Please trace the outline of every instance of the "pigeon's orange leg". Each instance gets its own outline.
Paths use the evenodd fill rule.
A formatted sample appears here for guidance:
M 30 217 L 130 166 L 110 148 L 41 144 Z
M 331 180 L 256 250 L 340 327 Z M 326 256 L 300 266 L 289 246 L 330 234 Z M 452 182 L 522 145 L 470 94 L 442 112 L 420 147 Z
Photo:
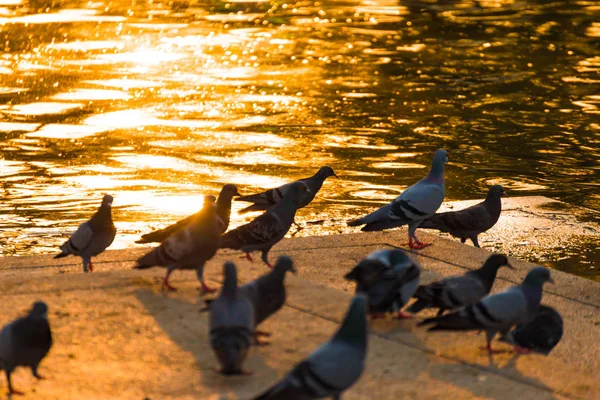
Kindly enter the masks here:
M 242 259 L 246 259 L 250 261 L 251 262 L 253 262 L 254 261 L 250 253 L 246 252 L 248 253 L 245 253 L 245 255 L 239 257 Z
M 376 313 L 371 313 L 371 320 L 380 319 L 386 318 L 385 317 L 385 313 L 381 313 L 375 312 Z
M 163 280 L 162 286 L 164 287 L 169 291 L 176 291 L 177 289 L 169 284 L 168 280 L 171 273 L 171 272 L 172 271 L 168 270 Z
M 412 319 L 415 317 L 411 314 L 409 314 L 401 310 L 399 310 L 395 318 L 398 319 Z
M 488 345 L 484 346 L 479 347 L 483 350 L 487 350 L 490 354 L 496 354 L 505 352 L 506 351 L 493 349 L 492 350 L 491 343 L 487 343 L 487 344 Z
M 524 355 L 525 354 L 529 354 L 533 353 L 533 351 L 529 349 L 519 346 L 514 346 L 514 352 Z
M 408 244 L 411 249 L 419 250 L 432 245 L 432 243 L 424 243 L 419 241 L 415 235 L 414 239 L 414 243 L 413 241 L 413 237 L 409 237 L 409 242 Z
M 94 270 L 92 261 L 90 259 L 88 267 L 89 271 L 89 272 L 93 272 Z
M 206 283 L 202 281 L 200 281 L 201 285 L 200 291 L 202 294 L 213 293 L 217 291 L 217 289 L 216 288 L 212 288 L 206 285 Z

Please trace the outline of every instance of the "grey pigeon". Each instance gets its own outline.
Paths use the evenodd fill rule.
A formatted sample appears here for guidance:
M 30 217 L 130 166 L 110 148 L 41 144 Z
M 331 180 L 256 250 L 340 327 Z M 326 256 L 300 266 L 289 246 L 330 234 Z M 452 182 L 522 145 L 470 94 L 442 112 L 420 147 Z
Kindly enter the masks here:
M 406 311 L 417 313 L 426 308 L 439 308 L 438 316 L 442 315 L 444 311 L 456 309 L 476 303 L 484 297 L 488 295 L 492 288 L 499 268 L 505 266 L 514 269 L 510 264 L 506 256 L 499 254 L 492 254 L 479 269 L 468 272 L 462 275 L 450 277 L 431 283 L 427 285 L 419 286 L 414 296 L 418 300 L 409 307 Z
M 255 203 L 241 210 L 240 214 L 252 211 L 257 211 L 266 210 L 279 202 L 290 188 L 293 183 L 298 182 L 302 182 L 306 184 L 309 190 L 302 195 L 300 199 L 298 208 L 302 208 L 309 204 L 313 199 L 322 186 L 326 178 L 333 176 L 337 177 L 332 168 L 328 166 L 320 167 L 318 172 L 312 177 L 306 178 L 290 183 L 256 194 L 243 196 L 236 199 L 239 201 Z
M 367 301 L 364 295 L 360 294 L 355 296 L 341 326 L 333 337 L 296 366 L 279 382 L 253 400 L 308 400 L 329 397 L 340 399 L 342 393 L 353 385 L 359 378 L 364 370 L 367 347 L 367 326 L 366 315 Z
M 309 190 L 307 184 L 300 182 L 295 182 L 288 189 L 280 202 L 249 223 L 241 226 L 226 233 L 222 237 L 221 244 L 221 248 L 227 248 L 237 250 L 241 250 L 246 253 L 246 258 L 252 261 L 250 253 L 254 251 L 262 251 L 261 260 L 271 268 L 272 267 L 268 260 L 268 253 L 271 248 L 283 238 L 289 230 L 294 220 L 296 212 L 299 207 L 301 197 L 305 195 Z
M 563 320 L 559 313 L 551 307 L 541 305 L 537 314 L 532 320 L 525 324 L 519 325 L 500 340 L 514 345 L 517 352 L 524 354 L 534 352 L 548 355 L 552 350 L 560 341 L 563 335 Z
M 204 196 L 203 210 L 207 205 L 212 205 L 216 202 L 216 212 L 218 220 L 219 233 L 224 233 L 229 225 L 230 219 L 232 198 L 239 194 L 235 185 L 227 184 L 222 189 L 217 200 L 213 195 Z M 149 243 L 156 242 L 160 243 L 173 233 L 189 224 L 197 214 L 202 212 L 202 208 L 198 213 L 189 216 L 167 227 L 141 236 L 141 239 L 135 243 Z
M 109 195 L 104 195 L 101 206 L 91 219 L 81 224 L 68 240 L 60 246 L 61 252 L 53 258 L 60 258 L 65 257 L 71 254 L 82 257 L 84 272 L 93 271 L 93 266 L 91 258 L 98 255 L 111 245 L 116 235 L 116 229 L 111 217 L 111 209 L 113 197 Z
M 51 347 L 53 342 L 51 330 L 47 318 L 47 305 L 43 302 L 39 301 L 34 303 L 32 309 L 27 316 L 18 319 L 10 323 L 3 327 L 0 333 L 0 366 L 5 372 L 8 383 L 9 390 L 11 394 L 23 394 L 12 387 L 11 374 L 17 366 L 23 366 L 31 368 L 33 376 L 38 379 L 44 379 L 38 372 L 38 368 L 40 363 L 48 353 Z
M 424 320 L 418 325 L 435 324 L 429 331 L 446 330 L 486 330 L 487 348 L 490 353 L 494 352 L 491 346 L 491 341 L 499 331 L 503 337 L 510 331 L 511 327 L 529 322 L 538 312 L 543 292 L 543 283 L 548 282 L 553 282 L 548 269 L 543 267 L 537 267 L 529 271 L 521 285 L 514 286 L 500 293 L 487 296 L 477 303 L 471 305 L 449 314 Z
M 296 273 L 292 259 L 286 256 L 280 256 L 276 262 L 273 269 L 266 274 L 240 287 L 240 291 L 251 301 L 254 307 L 255 315 L 255 325 L 257 326 L 281 308 L 284 304 L 286 300 L 286 289 L 284 283 L 285 276 L 288 271 Z M 269 334 L 261 331 L 255 331 L 256 335 L 270 336 Z
M 211 204 L 202 209 L 184 228 L 177 230 L 169 236 L 157 247 L 139 259 L 134 269 L 145 269 L 157 266 L 162 266 L 168 269 L 163 281 L 163 286 L 172 291 L 176 289 L 169 284 L 168 280 L 171 273 L 176 269 L 196 270 L 198 278 L 201 284 L 201 289 L 206 292 L 215 291 L 206 285 L 203 278 L 203 271 L 205 263 L 215 255 L 219 247 L 220 239 L 216 209 Z
M 409 258 L 403 250 L 393 249 L 395 250 L 382 250 L 373 252 L 358 264 L 346 275 L 344 279 L 357 281 L 356 292 L 363 292 L 368 294 L 369 306 L 369 312 L 373 318 L 381 317 L 388 312 L 397 313 L 397 318 L 412 318 L 401 309 L 407 304 L 415 292 L 419 283 L 421 267 Z
M 219 372 L 226 375 L 243 374 L 242 365 L 246 357 L 254 335 L 254 310 L 251 302 L 239 290 L 237 284 L 237 271 L 235 265 L 231 262 L 226 262 L 224 266 L 224 284 L 218 297 L 212 301 L 210 309 L 210 343 L 218 358 L 222 368 Z
M 349 226 L 366 225 L 360 230 L 365 231 L 377 231 L 402 226 L 408 224 L 409 247 L 413 249 L 421 249 L 429 245 L 418 240 L 415 234 L 416 230 L 424 220 L 432 216 L 442 204 L 445 194 L 444 171 L 444 164 L 448 160 L 446 150 L 440 149 L 435 152 L 430 170 L 427 176 L 405 190 L 397 198 L 387 205 L 361 218 L 348 222 Z
M 479 248 L 478 235 L 490 229 L 495 225 L 499 218 L 501 213 L 501 196 L 507 195 L 501 185 L 493 185 L 489 190 L 486 199 L 482 202 L 462 210 L 435 214 L 423 222 L 419 227 L 426 229 L 436 229 L 442 232 L 450 233 L 452 236 L 460 238 L 463 244 L 468 238 L 473 242 L 474 246 Z

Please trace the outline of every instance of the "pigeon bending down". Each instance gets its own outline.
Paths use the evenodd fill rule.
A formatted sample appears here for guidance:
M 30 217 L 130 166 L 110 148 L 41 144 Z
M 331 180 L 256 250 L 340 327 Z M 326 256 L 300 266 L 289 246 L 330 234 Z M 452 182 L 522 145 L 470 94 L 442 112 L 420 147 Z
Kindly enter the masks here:
M 518 326 L 504 337 L 500 340 L 514 345 L 517 352 L 524 354 L 535 352 L 548 355 L 559 342 L 563 335 L 563 320 L 559 313 L 554 309 L 547 306 L 541 305 L 538 313 L 530 322 Z
M 111 217 L 111 209 L 113 197 L 109 195 L 104 195 L 101 206 L 91 219 L 81 224 L 68 240 L 60 246 L 61 252 L 53 258 L 60 258 L 65 257 L 71 254 L 82 257 L 84 272 L 93 271 L 93 266 L 91 258 L 98 255 L 111 245 L 116 235 L 116 229 Z
M 486 330 L 487 348 L 490 353 L 494 352 L 490 343 L 498 331 L 502 336 L 506 335 L 514 325 L 527 324 L 538 312 L 543 292 L 543 283 L 548 282 L 553 282 L 548 269 L 543 267 L 536 267 L 527 274 L 521 285 L 512 287 L 502 292 L 484 297 L 481 301 L 446 315 L 427 319 L 421 322 L 419 326 L 427 324 L 436 324 L 428 331 L 447 330 Z
M 359 378 L 364 370 L 367 347 L 367 328 L 366 313 L 367 301 L 364 295 L 360 294 L 355 296 L 341 326 L 333 337 L 296 366 L 278 383 L 253 400 L 303 400 L 318 399 L 326 397 L 341 398 L 341 394 L 355 383 Z
M 286 256 L 280 256 L 276 262 L 273 269 L 266 274 L 240 287 L 240 292 L 251 301 L 254 307 L 255 319 L 255 325 L 257 326 L 266 319 L 278 311 L 284 304 L 286 300 L 286 289 L 284 283 L 285 276 L 288 271 L 296 273 L 292 259 Z M 268 333 L 256 331 L 257 335 L 269 336 Z
M 501 197 L 506 195 L 504 188 L 500 185 L 493 185 L 489 190 L 486 199 L 482 202 L 462 210 L 435 214 L 423 222 L 419 227 L 426 229 L 435 229 L 449 233 L 453 236 L 461 238 L 463 244 L 468 238 L 473 242 L 474 246 L 479 248 L 478 235 L 490 229 L 495 225 L 499 218 L 501 213 Z
M 222 237 L 221 244 L 221 248 L 227 248 L 236 250 L 240 250 L 246 253 L 246 258 L 252 261 L 250 253 L 254 251 L 262 251 L 261 260 L 272 269 L 272 267 L 268 260 L 268 251 L 285 236 L 294 221 L 295 215 L 300 203 L 301 198 L 309 191 L 307 184 L 300 182 L 294 182 L 289 187 L 281 201 L 261 215 L 249 223 L 241 226 L 226 233 Z
M 133 269 L 145 269 L 157 266 L 167 267 L 167 272 L 163 281 L 163 286 L 172 291 L 176 289 L 169 284 L 168 280 L 171 273 L 176 269 L 182 269 L 195 270 L 201 285 L 201 290 L 205 292 L 215 291 L 206 285 L 203 278 L 203 271 L 205 263 L 215 255 L 219 247 L 220 237 L 218 229 L 218 220 L 215 208 L 209 203 L 200 212 L 196 214 L 186 226 L 172 233 L 157 247 L 137 260 L 137 264 Z
M 234 263 L 228 262 L 224 264 L 224 284 L 218 297 L 212 301 L 210 309 L 210 343 L 218 358 L 222 368 L 219 372 L 226 375 L 232 375 L 243 374 L 242 365 L 247 355 L 254 336 L 255 323 L 254 311 L 251 301 L 242 294 L 237 285 L 237 271 Z
M 11 394 L 23 394 L 12 387 L 11 374 L 17 366 L 23 366 L 31 368 L 33 376 L 38 379 L 44 379 L 38 372 L 39 364 L 48 353 L 53 343 L 51 330 L 47 318 L 48 307 L 44 302 L 38 301 L 33 304 L 33 307 L 27 316 L 18 319 L 10 323 L 3 327 L 0 333 L 0 366 L 5 372 L 8 383 L 9 390 Z
M 285 194 L 295 182 L 302 182 L 306 184 L 309 190 L 302 195 L 300 199 L 298 208 L 302 208 L 309 204 L 313 199 L 322 186 L 326 178 L 333 176 L 337 177 L 332 168 L 327 166 L 321 167 L 314 176 L 296 181 L 276 188 L 270 189 L 264 192 L 237 198 L 238 201 L 255 203 L 241 210 L 240 214 L 252 211 L 261 211 L 266 210 L 277 203 L 283 198 Z
M 403 250 L 381 250 L 372 253 L 355 266 L 352 271 L 345 275 L 345 279 L 357 281 L 356 292 L 363 292 L 368 294 L 369 312 L 373 318 L 381 317 L 387 312 L 397 313 L 397 318 L 412 318 L 401 309 L 407 304 L 415 292 L 419 283 L 420 273 L 420 266 L 409 258 Z
M 406 311 L 417 313 L 426 308 L 438 308 L 438 316 L 440 316 L 447 310 L 452 310 L 476 303 L 484 297 L 488 295 L 494 283 L 499 268 L 505 266 L 514 269 L 509 263 L 506 256 L 499 254 L 492 254 L 479 269 L 467 272 L 463 275 L 450 277 L 425 285 L 419 286 L 414 296 L 418 300 L 410 306 Z
M 427 176 L 405 190 L 397 198 L 387 205 L 361 218 L 348 222 L 349 226 L 366 225 L 360 230 L 365 231 L 379 231 L 408 224 L 409 245 L 411 249 L 421 249 L 429 245 L 418 240 L 415 234 L 416 230 L 422 222 L 433 215 L 441 205 L 445 196 L 444 165 L 448 160 L 446 150 L 440 149 L 435 152 L 430 170 Z

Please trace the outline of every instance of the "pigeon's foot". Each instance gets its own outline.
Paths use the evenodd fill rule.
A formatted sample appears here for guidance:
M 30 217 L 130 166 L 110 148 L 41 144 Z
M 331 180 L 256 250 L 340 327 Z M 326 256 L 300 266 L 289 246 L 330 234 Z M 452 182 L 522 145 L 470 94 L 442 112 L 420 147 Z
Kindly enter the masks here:
M 255 337 L 254 342 L 255 345 L 261 347 L 269 346 L 270 344 L 270 342 L 266 341 L 262 341 Z
M 412 319 L 415 317 L 411 314 L 409 314 L 401 310 L 400 310 L 395 317 L 397 319 Z
M 34 374 L 34 377 L 39 380 L 47 380 L 47 378 L 45 376 L 41 375 L 38 373 L 39 374 Z
M 162 287 L 167 289 L 169 291 L 177 291 L 177 289 L 169 284 L 168 279 L 169 278 L 165 277 L 162 284 Z
M 241 259 L 246 259 L 251 262 L 253 262 L 254 261 L 250 253 L 245 253 L 245 255 L 244 256 L 240 256 Z
M 206 294 L 208 294 L 216 292 L 217 290 L 216 288 L 212 288 L 208 286 L 203 282 L 201 282 L 201 287 L 199 288 L 200 292 L 201 295 Z
M 226 373 L 223 369 L 224 368 L 214 368 L 214 371 L 219 374 L 228 376 L 235 375 L 239 375 L 248 376 L 253 375 L 253 372 L 249 371 L 242 370 L 235 372 L 231 372 L 227 371 Z
M 492 344 L 489 344 L 485 346 L 481 346 L 480 349 L 485 350 L 486 350 L 491 354 L 497 354 L 507 352 L 504 350 L 497 350 L 492 348 L 491 345 Z
M 259 336 L 270 337 L 272 336 L 272 333 L 268 332 L 260 331 L 256 331 L 254 332 L 255 336 Z
M 421 242 L 417 239 L 415 237 L 414 242 L 412 238 L 409 238 L 409 241 L 408 246 L 412 249 L 419 250 L 432 245 L 432 243 L 427 243 Z
M 24 395 L 24 392 L 20 391 L 16 389 L 10 389 L 9 392 L 11 395 Z
M 273 267 L 270 263 L 266 263 L 267 266 L 271 269 L 273 269 Z
M 371 320 L 382 319 L 384 319 L 386 315 L 385 313 L 371 313 Z
M 94 271 L 93 264 L 90 260 L 88 267 L 89 271 L 89 272 L 93 272 Z
M 533 353 L 533 351 L 527 348 L 522 347 L 518 346 L 514 346 L 513 351 L 517 353 L 522 355 L 529 354 Z

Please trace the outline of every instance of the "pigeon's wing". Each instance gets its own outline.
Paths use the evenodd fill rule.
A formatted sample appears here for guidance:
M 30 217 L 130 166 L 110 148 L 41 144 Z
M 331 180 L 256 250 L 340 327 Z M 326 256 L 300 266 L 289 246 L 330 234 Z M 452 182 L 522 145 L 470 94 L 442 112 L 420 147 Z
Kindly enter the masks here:
M 422 220 L 434 214 L 441 205 L 443 201 L 445 194 L 444 186 L 440 184 L 430 183 L 426 180 L 422 180 L 405 190 L 397 199 L 392 202 L 390 213 L 390 218 L 394 220 L 404 220 L 408 218 L 411 221 L 417 221 Z
M 259 245 L 273 241 L 281 235 L 285 228 L 278 216 L 274 213 L 267 212 L 246 225 L 241 226 L 224 234 L 222 238 L 221 247 L 223 248 L 240 249 L 245 247 Z
M 390 203 L 367 215 L 361 218 L 354 220 L 348 222 L 348 226 L 355 226 L 375 224 L 380 223 L 384 223 L 390 221 L 391 203 Z
M 416 296 L 419 298 L 423 297 L 424 299 L 429 298 L 433 306 L 446 309 L 454 309 L 476 303 L 487 294 L 486 289 L 482 282 L 471 277 L 465 276 L 458 276 L 445 279 L 441 281 L 433 283 L 425 287 L 421 293 L 422 297 Z
M 61 247 L 63 253 L 78 255 L 85 251 L 92 242 L 93 241 L 94 233 L 89 222 L 85 222 L 80 224 L 77 230 L 70 236 L 69 240 L 64 243 Z
M 510 339 L 509 342 L 524 348 L 530 349 L 537 352 L 545 354 L 549 354 L 554 347 L 559 343 L 563 335 L 563 322 L 562 318 L 558 312 L 552 308 L 547 306 L 540 306 L 538 314 L 530 321 L 524 324 L 517 326 L 509 335 Z
M 44 318 L 30 316 L 18 319 L 14 322 L 12 327 L 13 339 L 13 345 L 17 354 L 17 358 L 23 358 L 20 361 L 37 363 L 41 361 L 49 351 L 52 344 L 52 335 L 48 321 Z
M 0 360 L 3 360 L 3 362 L 12 364 L 14 361 L 14 343 L 13 328 L 14 322 L 12 322 L 3 327 L 0 333 Z
M 255 194 L 244 196 L 239 197 L 235 200 L 247 202 L 251 202 L 258 205 L 269 206 L 273 205 L 279 202 L 283 197 L 291 185 L 293 183 L 289 183 L 283 185 L 276 188 L 269 189 L 263 192 Z
M 162 242 L 170 236 L 181 229 L 185 228 L 193 219 L 197 215 L 195 214 L 190 216 L 164 228 L 141 236 L 141 239 L 136 243 L 149 243 Z
M 431 228 L 446 232 L 455 232 L 460 233 L 479 232 L 484 231 L 494 224 L 494 219 L 482 203 L 456 212 L 447 212 L 434 215 L 425 221 L 419 226 L 422 228 Z

